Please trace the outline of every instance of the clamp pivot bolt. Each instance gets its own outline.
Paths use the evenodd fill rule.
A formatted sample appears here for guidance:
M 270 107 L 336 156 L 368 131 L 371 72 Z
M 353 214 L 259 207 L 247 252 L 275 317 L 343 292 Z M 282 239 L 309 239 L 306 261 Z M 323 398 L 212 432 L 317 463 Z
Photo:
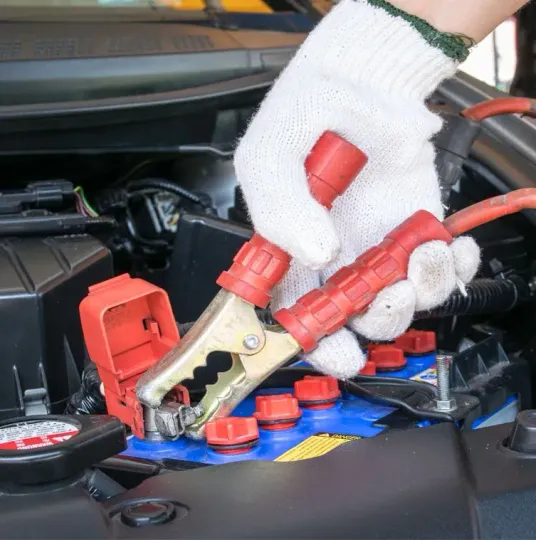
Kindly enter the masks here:
M 246 348 L 250 350 L 254 350 L 259 347 L 260 342 L 259 338 L 257 335 L 253 334 L 249 334 L 244 337 L 243 343 Z

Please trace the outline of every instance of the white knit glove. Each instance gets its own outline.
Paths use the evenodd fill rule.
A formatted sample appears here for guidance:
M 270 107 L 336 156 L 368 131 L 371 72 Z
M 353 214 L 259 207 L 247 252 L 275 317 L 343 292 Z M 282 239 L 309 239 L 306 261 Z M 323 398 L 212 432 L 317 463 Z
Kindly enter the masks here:
M 237 149 L 235 167 L 256 231 L 294 256 L 291 270 L 274 292 L 272 311 L 292 305 L 303 294 L 318 286 L 343 265 L 349 264 L 417 210 L 424 208 L 443 220 L 443 211 L 434 163 L 434 149 L 430 139 L 441 127 L 441 120 L 428 110 L 424 102 L 441 81 L 455 72 L 456 62 L 428 43 L 408 22 L 362 0 L 342 0 L 311 33 L 264 100 Z M 391 340 L 407 329 L 416 310 L 426 310 L 442 304 L 460 282 L 466 283 L 474 277 L 479 263 L 479 250 L 472 238 L 458 238 L 450 246 L 437 240 L 420 246 L 410 258 L 407 280 L 383 290 L 364 315 L 354 318 L 348 325 L 357 333 L 373 340 Z M 368 164 L 343 196 L 336 201 L 330 214 L 309 194 L 303 162 L 316 141 L 325 130 L 332 130 L 363 150 L 369 158 Z M 306 359 L 321 371 L 342 378 L 355 376 L 366 362 L 354 333 L 345 328 L 325 339 Z

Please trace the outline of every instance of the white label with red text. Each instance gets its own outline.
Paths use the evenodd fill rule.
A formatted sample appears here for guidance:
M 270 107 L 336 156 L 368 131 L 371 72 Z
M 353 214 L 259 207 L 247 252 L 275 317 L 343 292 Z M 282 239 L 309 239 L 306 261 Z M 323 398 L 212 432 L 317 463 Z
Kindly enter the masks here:
M 0 450 L 27 450 L 44 447 L 53 446 L 69 439 L 76 435 L 80 430 L 72 424 L 62 421 L 55 420 L 35 421 L 28 421 L 9 425 L 0 428 Z

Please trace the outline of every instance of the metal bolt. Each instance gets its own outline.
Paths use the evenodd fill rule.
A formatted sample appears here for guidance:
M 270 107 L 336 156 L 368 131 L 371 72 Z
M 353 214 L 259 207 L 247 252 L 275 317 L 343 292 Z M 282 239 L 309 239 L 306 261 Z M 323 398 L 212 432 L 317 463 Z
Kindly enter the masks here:
M 450 371 L 452 363 L 452 355 L 437 355 L 436 358 L 437 385 L 438 391 L 438 399 L 436 399 L 436 409 L 444 411 L 450 411 L 456 409 L 457 407 L 455 399 L 450 397 Z
M 450 397 L 450 367 L 452 359 L 452 356 L 448 355 L 437 355 L 436 360 L 437 382 L 439 397 L 440 400 L 447 401 Z
M 165 440 L 163 436 L 160 434 L 156 425 L 156 411 L 148 407 L 143 407 L 144 417 L 145 439 L 149 441 L 155 442 L 159 442 Z
M 254 334 L 247 334 L 242 342 L 247 349 L 252 350 L 256 349 L 259 345 L 260 341 L 258 336 Z

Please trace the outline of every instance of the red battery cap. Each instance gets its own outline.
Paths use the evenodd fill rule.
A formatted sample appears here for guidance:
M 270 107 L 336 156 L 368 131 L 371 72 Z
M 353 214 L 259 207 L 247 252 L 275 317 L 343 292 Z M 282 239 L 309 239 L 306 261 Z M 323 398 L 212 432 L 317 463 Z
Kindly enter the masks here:
M 257 419 L 258 425 L 267 430 L 284 430 L 293 427 L 302 416 L 302 412 L 299 407 L 298 400 L 290 394 L 265 395 L 257 396 L 255 401 L 256 405 L 256 410 L 253 415 Z
M 372 361 L 368 360 L 370 361 L 367 361 L 363 368 L 359 371 L 359 375 L 373 376 L 376 375 L 376 364 Z
M 406 366 L 407 362 L 402 349 L 389 345 L 373 345 L 368 347 L 368 361 L 374 363 L 377 371 L 397 371 L 402 369 Z
M 257 421 L 254 417 L 226 417 L 213 420 L 207 423 L 205 427 L 205 434 L 208 445 L 213 449 L 221 453 L 240 453 L 248 451 L 258 442 L 259 436 Z
M 436 334 L 432 331 L 425 331 L 410 329 L 410 330 L 398 337 L 395 341 L 395 346 L 401 348 L 407 355 L 423 355 L 436 351 Z
M 294 394 L 301 406 L 310 409 L 323 409 L 332 407 L 341 395 L 338 385 L 337 379 L 329 376 L 305 376 L 304 379 L 295 382 L 294 387 Z

